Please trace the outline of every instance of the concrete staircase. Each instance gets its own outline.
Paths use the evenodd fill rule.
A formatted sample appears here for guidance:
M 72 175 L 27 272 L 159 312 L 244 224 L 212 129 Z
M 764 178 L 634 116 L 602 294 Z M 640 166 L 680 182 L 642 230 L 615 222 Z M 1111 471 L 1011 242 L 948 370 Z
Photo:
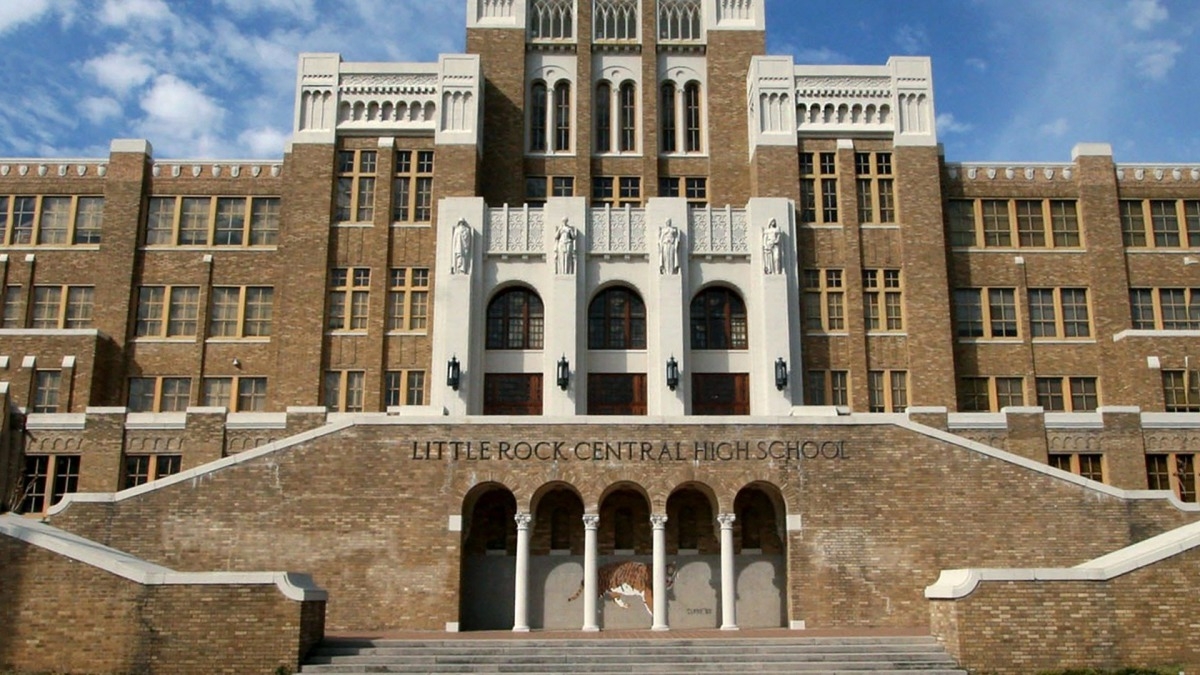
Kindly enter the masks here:
M 681 639 L 498 639 L 402 640 L 326 639 L 300 670 L 303 675 L 318 673 L 350 675 L 372 673 L 642 673 L 671 674 L 722 673 L 729 675 L 748 673 L 793 673 L 833 675 L 924 673 L 934 675 L 966 675 L 931 637 L 804 637 Z

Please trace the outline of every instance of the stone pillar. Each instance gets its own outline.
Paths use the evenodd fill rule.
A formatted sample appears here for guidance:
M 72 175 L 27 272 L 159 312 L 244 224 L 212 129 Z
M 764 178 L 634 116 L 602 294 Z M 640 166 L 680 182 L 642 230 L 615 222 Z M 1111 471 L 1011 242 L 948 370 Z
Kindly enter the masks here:
M 735 514 L 726 513 L 716 516 L 720 526 L 721 579 L 722 607 L 722 630 L 738 630 L 736 619 L 736 581 L 734 552 L 733 525 L 736 518 Z
M 514 612 L 514 632 L 529 632 L 527 613 L 528 589 L 528 576 L 530 541 L 530 527 L 532 520 L 532 515 L 528 513 L 518 513 L 515 517 L 517 529 L 516 568 Z
M 670 630 L 666 620 L 666 555 L 665 526 L 667 519 L 666 514 L 651 514 L 651 521 L 653 536 L 653 572 L 652 589 L 654 590 L 652 630 L 658 631 Z
M 584 570 L 584 618 L 582 630 L 586 632 L 595 632 L 600 630 L 597 621 L 597 548 L 597 530 L 600 516 L 596 514 L 584 514 L 583 519 L 585 531 Z

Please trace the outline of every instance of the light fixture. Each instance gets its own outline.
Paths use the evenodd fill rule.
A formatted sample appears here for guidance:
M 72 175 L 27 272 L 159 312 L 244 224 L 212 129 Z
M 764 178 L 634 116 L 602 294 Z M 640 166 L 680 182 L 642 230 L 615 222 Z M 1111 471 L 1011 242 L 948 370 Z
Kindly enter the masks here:
M 788 385 L 788 369 L 787 364 L 782 357 L 778 357 L 774 365 L 775 383 L 777 390 L 781 391 Z
M 232 360 L 232 365 L 236 368 L 240 368 L 241 364 L 240 360 L 236 357 L 235 356 Z
M 568 388 L 570 371 L 569 370 L 569 363 L 564 354 L 557 363 L 557 384 L 559 388 L 565 391 Z
M 675 391 L 679 383 L 679 371 L 678 364 L 675 358 L 672 356 L 666 361 L 666 384 L 671 391 Z
M 460 380 L 460 364 L 456 357 L 457 356 L 452 356 L 447 365 L 447 385 L 455 391 L 459 390 Z

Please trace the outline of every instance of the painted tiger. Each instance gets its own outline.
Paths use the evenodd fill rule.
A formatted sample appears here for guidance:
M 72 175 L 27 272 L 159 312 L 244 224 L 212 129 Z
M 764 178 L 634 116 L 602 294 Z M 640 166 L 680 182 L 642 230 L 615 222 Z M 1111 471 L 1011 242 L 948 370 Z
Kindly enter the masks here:
M 600 598 L 609 598 L 622 608 L 630 607 L 620 596 L 637 596 L 641 598 L 647 611 L 653 616 L 653 577 L 651 568 L 644 563 L 632 561 L 607 563 L 597 569 L 597 578 Z M 671 562 L 666 565 L 666 589 L 673 587 L 677 571 L 675 563 Z M 579 587 L 572 596 L 568 597 L 568 602 L 573 601 L 584 592 L 584 581 L 581 580 Z

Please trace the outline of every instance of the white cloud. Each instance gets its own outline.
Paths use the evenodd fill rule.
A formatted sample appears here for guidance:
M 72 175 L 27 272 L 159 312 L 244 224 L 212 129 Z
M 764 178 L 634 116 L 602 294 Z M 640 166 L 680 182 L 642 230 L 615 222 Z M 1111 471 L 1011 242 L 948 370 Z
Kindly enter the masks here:
M 895 37 L 895 42 L 904 54 L 916 54 L 928 51 L 929 39 L 925 30 L 921 27 L 908 25 L 903 25 L 898 28 Z
M 1066 118 L 1060 117 L 1039 127 L 1039 134 L 1056 138 L 1060 138 L 1066 135 L 1070 129 L 1070 123 Z
M 272 158 L 282 156 L 285 144 L 289 140 L 290 135 L 271 127 L 247 129 L 238 136 L 238 144 L 243 150 L 240 156 L 247 156 L 253 158 Z
M 113 26 L 125 26 L 133 22 L 144 21 L 156 22 L 170 19 L 173 15 L 169 7 L 161 0 L 106 0 L 99 13 L 99 18 L 102 23 Z
M 180 152 L 193 156 L 205 156 L 220 149 L 216 140 L 223 124 L 226 112 L 216 101 L 194 85 L 175 76 L 167 74 L 158 76 L 139 103 L 146 116 L 138 126 L 150 139 L 162 139 L 161 145 L 168 154 Z M 154 140 L 156 147 L 160 145 L 159 140 Z
M 0 4 L 0 34 L 23 23 L 39 19 L 50 10 L 52 5 L 51 0 L 26 0 L 20 1 L 10 0 Z
M 259 12 L 267 11 L 280 13 L 292 16 L 303 21 L 309 21 L 315 18 L 315 0 L 255 0 L 251 3 L 244 0 L 216 0 L 217 4 L 223 6 L 239 16 L 246 16 Z
M 1176 57 L 1184 50 L 1177 42 L 1170 40 L 1155 40 L 1151 41 L 1128 44 L 1126 50 L 1133 60 L 1134 66 L 1139 75 L 1157 81 L 1163 80 L 1176 63 Z
M 125 48 L 121 48 L 116 51 L 88 60 L 84 65 L 84 70 L 93 75 L 100 84 L 118 94 L 123 95 L 133 88 L 140 86 L 149 80 L 155 73 L 154 68 L 147 64 L 145 55 L 132 53 Z
M 95 125 L 100 125 L 109 120 L 119 118 L 123 111 L 121 104 L 116 100 L 110 97 L 87 97 L 81 102 L 80 107 L 84 116 Z
M 1160 4 L 1159 0 L 1129 0 L 1128 8 L 1133 25 L 1140 30 L 1148 30 L 1155 25 L 1168 19 L 1170 14 L 1167 9 Z
M 952 113 L 944 113 L 937 115 L 936 124 L 939 135 L 947 134 L 964 133 L 970 132 L 974 128 L 971 124 L 959 122 Z

